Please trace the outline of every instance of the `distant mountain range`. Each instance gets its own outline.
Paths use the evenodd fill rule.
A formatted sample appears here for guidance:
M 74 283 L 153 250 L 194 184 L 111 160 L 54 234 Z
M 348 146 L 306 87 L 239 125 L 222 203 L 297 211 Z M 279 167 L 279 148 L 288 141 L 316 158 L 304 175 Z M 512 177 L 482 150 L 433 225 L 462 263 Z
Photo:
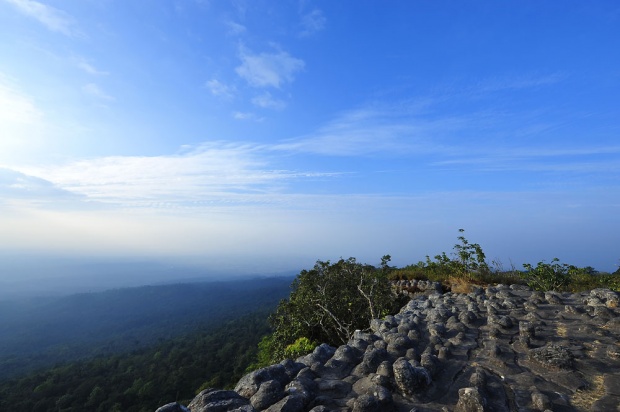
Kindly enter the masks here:
M 274 277 L 223 281 L 200 282 L 124 288 L 92 293 L 83 293 L 60 297 L 26 298 L 9 301 L 0 301 L 0 379 L 25 373 L 41 367 L 78 359 L 129 351 L 139 348 L 189 332 L 194 328 L 218 324 L 225 320 L 266 307 L 275 307 L 278 301 L 289 294 L 292 277 Z

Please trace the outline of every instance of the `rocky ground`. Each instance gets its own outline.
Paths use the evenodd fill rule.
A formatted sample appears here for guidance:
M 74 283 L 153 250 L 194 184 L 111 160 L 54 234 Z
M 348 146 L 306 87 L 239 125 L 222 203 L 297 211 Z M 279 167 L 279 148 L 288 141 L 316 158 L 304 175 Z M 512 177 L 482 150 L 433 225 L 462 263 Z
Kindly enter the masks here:
M 359 412 L 382 411 L 620 411 L 620 322 L 619 295 L 604 288 L 576 294 L 532 291 L 520 285 L 487 287 L 467 294 L 443 293 L 437 283 L 413 281 L 399 285 L 408 290 L 422 290 L 397 315 L 371 321 L 370 332 L 357 332 L 347 344 L 336 348 L 321 344 L 312 354 L 252 372 L 240 380 L 234 391 L 208 389 L 200 393 L 187 407 L 174 403 L 159 408 L 157 412 L 276 411 L 350 411 Z

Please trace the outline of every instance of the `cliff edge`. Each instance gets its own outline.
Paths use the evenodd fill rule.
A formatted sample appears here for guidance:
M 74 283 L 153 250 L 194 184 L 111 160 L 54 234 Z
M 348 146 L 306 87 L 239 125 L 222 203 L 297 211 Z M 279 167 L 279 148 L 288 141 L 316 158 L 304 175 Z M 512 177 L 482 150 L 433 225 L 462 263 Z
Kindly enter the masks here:
M 241 379 L 233 391 L 207 389 L 198 394 L 187 407 L 174 403 L 160 407 L 157 412 L 185 412 L 264 411 L 304 412 L 349 411 L 358 412 L 393 411 L 455 411 L 620 411 L 620 314 L 618 294 L 605 288 L 579 293 L 536 292 L 520 285 L 479 288 L 468 294 L 442 293 L 438 285 L 429 285 L 427 293 L 416 296 L 395 315 L 371 321 L 369 332 L 357 331 L 347 344 L 336 348 L 324 344 L 317 347 L 311 354 L 254 371 Z

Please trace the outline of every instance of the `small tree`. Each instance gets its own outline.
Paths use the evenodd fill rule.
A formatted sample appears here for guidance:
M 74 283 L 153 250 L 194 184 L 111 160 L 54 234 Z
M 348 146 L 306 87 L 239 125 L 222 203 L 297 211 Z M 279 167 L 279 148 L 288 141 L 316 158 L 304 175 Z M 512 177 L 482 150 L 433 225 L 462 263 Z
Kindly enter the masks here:
M 471 243 L 462 235 L 457 238 L 460 242 L 454 245 L 455 255 L 456 255 L 457 269 L 463 277 L 471 277 L 476 274 L 481 274 L 481 272 L 488 273 L 490 268 L 486 262 L 486 257 L 481 246 L 477 243 Z M 464 229 L 459 229 L 459 233 L 464 233 Z

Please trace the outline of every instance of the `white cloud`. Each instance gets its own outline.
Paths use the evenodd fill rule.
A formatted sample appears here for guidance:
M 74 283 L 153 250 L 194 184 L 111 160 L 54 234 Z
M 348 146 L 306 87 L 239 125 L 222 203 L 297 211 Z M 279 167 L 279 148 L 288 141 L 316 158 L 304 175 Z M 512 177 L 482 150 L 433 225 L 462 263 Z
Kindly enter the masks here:
M 294 75 L 303 69 L 305 64 L 303 60 L 291 56 L 282 50 L 276 53 L 264 53 L 254 54 L 242 48 L 240 54 L 242 64 L 236 68 L 237 74 L 252 86 L 261 88 L 266 87 L 280 88 L 285 83 L 291 83 L 294 79 Z
M 262 94 L 253 98 L 252 103 L 257 106 L 263 108 L 278 110 L 283 110 L 288 105 L 285 101 L 274 98 L 268 91 Z
M 19 171 L 32 176 L 43 177 L 58 187 L 83 196 L 87 199 L 103 202 L 124 204 L 161 202 L 173 204 L 186 204 L 205 202 L 232 202 L 245 201 L 258 194 L 263 195 L 278 191 L 282 184 L 288 181 L 309 177 L 316 177 L 317 173 L 310 173 L 273 169 L 269 167 L 269 162 L 262 152 L 265 148 L 255 145 L 210 143 L 178 155 L 143 157 L 128 156 L 108 157 L 77 161 L 65 165 L 40 168 L 24 168 Z
M 431 138 L 451 127 L 451 119 L 446 118 L 439 122 L 433 122 L 419 118 L 414 115 L 403 114 L 402 109 L 395 106 L 380 108 L 370 107 L 353 110 L 343 113 L 327 125 L 308 135 L 295 139 L 284 141 L 273 147 L 277 150 L 312 153 L 323 155 L 348 156 L 363 156 L 382 153 L 395 155 L 410 154 L 423 154 L 445 149 L 438 143 L 431 142 Z
M 68 36 L 71 36 L 76 34 L 74 27 L 73 19 L 65 12 L 55 8 L 33 0 L 3 0 L 15 6 L 22 13 L 37 20 L 42 24 L 52 31 L 58 32 Z
M 111 101 L 115 98 L 111 96 L 102 90 L 97 84 L 93 83 L 88 83 L 90 84 L 87 84 L 82 87 L 82 91 L 87 94 L 98 99 L 102 100 Z
M 205 83 L 205 87 L 210 91 L 212 95 L 230 100 L 235 96 L 235 88 L 224 84 L 216 79 L 211 79 Z
M 301 25 L 302 29 L 299 36 L 306 37 L 311 36 L 316 33 L 324 29 L 326 24 L 326 19 L 322 11 L 318 9 L 315 9 L 310 12 L 302 16 Z
M 254 113 L 250 112 L 241 112 L 237 111 L 233 113 L 233 117 L 237 120 L 263 122 L 264 118 L 259 116 Z
M 563 73 L 555 73 L 547 75 L 535 75 L 531 74 L 523 75 L 514 75 L 498 76 L 485 79 L 472 86 L 472 91 L 479 93 L 490 93 L 499 91 L 524 89 L 550 85 L 558 83 L 566 79 L 567 75 Z
M 75 198 L 75 194 L 69 191 L 61 189 L 51 182 L 43 178 L 31 176 L 11 169 L 0 167 L 0 202 L 5 201 L 19 199 L 27 199 L 39 202 L 47 202 Z
M 88 62 L 82 59 L 78 59 L 76 63 L 79 68 L 89 74 L 99 76 L 105 76 L 109 75 L 109 72 L 103 71 L 98 69 Z

